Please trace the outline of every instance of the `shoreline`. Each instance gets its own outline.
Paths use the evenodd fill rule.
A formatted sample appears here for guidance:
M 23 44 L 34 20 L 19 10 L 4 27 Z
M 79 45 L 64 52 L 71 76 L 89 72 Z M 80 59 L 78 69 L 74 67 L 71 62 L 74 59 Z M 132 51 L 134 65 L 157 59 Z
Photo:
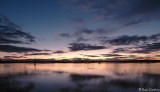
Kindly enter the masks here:
M 4 61 L 0 61 L 0 64 L 11 63 L 34 63 L 32 64 L 45 63 L 43 64 L 48 63 L 76 63 L 74 64 L 79 63 L 160 63 L 160 60 L 124 60 L 118 61 L 120 60 L 116 61 L 117 60 L 113 61 L 97 61 L 99 60 L 95 61 L 90 60 L 88 61 L 84 60 L 78 61 L 71 61 L 57 60 L 52 60 L 54 61 L 48 60 L 8 60 Z

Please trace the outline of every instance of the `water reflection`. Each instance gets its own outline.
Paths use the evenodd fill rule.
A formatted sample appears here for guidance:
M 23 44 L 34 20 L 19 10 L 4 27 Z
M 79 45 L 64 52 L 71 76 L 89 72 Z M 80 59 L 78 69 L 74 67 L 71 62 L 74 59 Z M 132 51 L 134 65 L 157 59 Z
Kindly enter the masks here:
M 160 63 L 139 63 L 133 64 L 135 63 L 100 63 L 102 64 L 95 63 L 85 64 L 81 63 L 77 64 L 71 63 L 67 63 L 63 64 L 11 64 L 0 64 L 0 91 L 5 92 L 138 92 L 138 88 L 155 88 L 160 89 L 160 73 L 159 69 Z
M 34 83 L 33 82 L 29 80 L 24 82 L 23 79 L 28 76 L 29 77 L 33 76 L 31 75 L 33 74 L 29 74 L 26 72 L 22 73 L 19 73 L 11 75 L 6 75 L 0 76 L 0 91 L 3 92 L 30 92 L 34 87 Z
M 80 74 L 70 74 L 71 80 L 76 82 L 81 81 L 85 81 L 95 79 L 104 78 L 106 76 L 96 75 L 92 75 L 82 74 L 84 75 Z

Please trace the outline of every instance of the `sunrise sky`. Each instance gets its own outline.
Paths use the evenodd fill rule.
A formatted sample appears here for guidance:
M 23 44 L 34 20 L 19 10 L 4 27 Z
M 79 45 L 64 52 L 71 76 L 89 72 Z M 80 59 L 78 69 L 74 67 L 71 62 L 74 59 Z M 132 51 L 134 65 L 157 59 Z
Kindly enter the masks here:
M 145 60 L 145 59 L 160 60 L 160 0 L 0 0 L 0 59 L 32 59 L 36 58 L 43 59 L 71 59 L 75 58 L 96 59 L 119 60 L 126 60 L 130 59 Z

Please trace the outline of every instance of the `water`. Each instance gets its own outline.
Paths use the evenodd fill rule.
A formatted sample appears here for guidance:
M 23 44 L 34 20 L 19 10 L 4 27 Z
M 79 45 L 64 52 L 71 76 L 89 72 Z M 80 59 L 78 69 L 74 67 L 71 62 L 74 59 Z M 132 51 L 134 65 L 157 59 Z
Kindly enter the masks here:
M 37 65 L 31 64 L 0 64 L 0 92 L 140 92 L 149 91 L 160 92 L 160 63 L 99 63 L 88 63 L 90 64 L 80 63 L 76 64 L 76 63 L 57 63 L 53 64 L 35 64 Z

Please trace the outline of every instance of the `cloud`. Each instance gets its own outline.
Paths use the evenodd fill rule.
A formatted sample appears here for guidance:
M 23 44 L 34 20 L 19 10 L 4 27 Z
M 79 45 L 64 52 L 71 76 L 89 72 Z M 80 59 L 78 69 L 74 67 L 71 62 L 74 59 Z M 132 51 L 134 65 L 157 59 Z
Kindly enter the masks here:
M 90 20 L 99 19 L 99 21 L 104 21 L 112 23 L 113 23 L 117 26 L 114 26 L 116 31 L 117 30 L 126 27 L 136 26 L 137 25 L 149 22 L 149 21 L 158 20 L 160 19 L 160 1 L 158 0 L 71 0 L 66 2 L 65 0 L 61 0 L 60 2 L 65 6 L 70 8 L 71 10 L 77 12 L 79 15 L 79 12 L 88 15 L 90 15 Z M 83 19 L 84 21 L 85 19 L 85 18 Z M 82 19 L 80 20 L 82 21 Z
M 74 26 L 80 27 L 86 25 L 88 21 L 86 18 L 85 20 L 82 18 L 72 18 L 69 23 L 74 24 Z
M 63 33 L 59 34 L 59 36 L 66 39 L 67 38 L 74 38 L 75 40 L 73 41 L 79 42 L 94 41 L 95 39 L 94 38 L 98 36 L 106 36 L 108 34 L 112 33 L 113 31 L 112 32 L 108 30 L 104 29 L 92 29 L 85 28 L 81 29 L 76 29 L 78 30 L 72 33 Z
M 138 47 L 129 47 L 121 48 L 117 48 L 112 51 L 112 53 L 138 53 L 143 54 L 141 53 L 145 54 L 149 54 L 151 51 L 143 48 L 140 46 L 136 46 Z
M 160 42 L 156 43 L 148 44 L 144 46 L 139 47 L 143 50 L 134 51 L 136 52 L 134 53 L 149 53 L 153 52 L 160 51 Z
M 22 31 L 22 28 L 12 22 L 5 16 L 0 16 L 0 43 L 3 44 L 26 44 L 35 43 L 35 37 L 28 33 Z
M 101 57 L 97 55 L 91 55 L 79 54 L 86 57 L 93 57 L 91 58 L 97 57 Z
M 105 37 L 107 38 L 104 37 L 100 39 L 101 43 L 105 44 L 116 45 L 116 46 L 119 45 L 138 45 L 145 44 L 150 42 L 154 43 L 152 42 L 158 42 L 160 37 L 160 33 L 159 33 L 157 34 L 156 34 L 148 36 L 140 36 L 136 35 L 130 36 L 126 35 L 120 36 L 113 38 L 109 38 Z
M 35 40 L 36 38 L 30 34 L 22 31 L 22 28 L 14 23 L 7 18 L 9 17 L 4 16 L 0 16 L 0 52 L 14 52 L 18 53 L 29 52 L 35 52 L 46 51 L 50 51 L 48 50 L 41 50 L 33 48 L 25 47 L 20 47 L 12 45 L 7 45 L 10 44 L 31 44 L 36 42 Z M 16 56 L 13 57 L 16 58 Z
M 89 41 L 91 39 L 87 39 L 83 37 L 79 37 L 75 40 L 78 42 L 82 42 Z
M 156 41 L 160 39 L 160 33 L 152 35 L 151 34 L 150 39 L 152 39 Z
M 56 54 L 61 54 L 66 53 L 66 52 L 62 50 L 59 50 L 52 52 Z
M 158 34 L 154 34 L 149 36 L 145 36 L 141 35 L 143 36 L 133 35 L 134 36 L 124 35 L 112 38 L 110 37 L 111 38 L 107 37 L 102 37 L 104 36 L 97 38 L 100 42 L 102 44 L 106 44 L 110 46 L 111 47 L 115 47 L 117 48 L 113 49 L 112 53 L 140 53 L 147 54 L 158 51 L 159 50 L 159 46 L 158 46 L 160 42 L 160 33 L 156 33 Z M 122 47 L 123 46 L 125 47 Z
M 24 58 L 28 58 L 24 56 L 5 56 L 2 58 L 7 59 L 15 59 Z
M 91 34 L 95 33 L 95 31 L 88 29 L 84 29 L 80 30 L 74 34 L 77 35 L 87 34 Z M 96 32 L 97 32 L 97 31 L 96 30 Z
M 114 54 L 100 54 L 104 57 L 120 57 L 124 55 Z
M 0 37 L 0 44 L 10 44 L 8 43 L 13 44 L 24 44 L 24 42 L 22 41 L 13 40 Z
M 111 32 L 104 29 L 89 29 L 86 28 L 79 30 L 73 34 L 76 36 L 90 35 L 104 35 L 109 33 Z
M 123 35 L 125 36 L 120 36 L 114 39 L 112 39 L 108 41 L 110 43 L 108 44 L 115 45 L 125 45 L 136 44 L 142 41 L 143 42 L 148 40 L 148 37 L 146 36 L 136 36 L 138 35 L 131 36 Z
M 20 47 L 11 45 L 0 45 L 0 52 L 15 52 L 19 53 L 28 52 L 38 52 L 43 51 L 38 49 L 25 47 Z
M 78 37 L 80 38 L 81 36 L 81 38 L 86 35 L 105 35 L 111 33 L 110 31 L 103 29 L 94 29 L 82 28 L 84 29 L 79 29 L 73 33 L 63 33 L 59 34 L 59 36 L 64 38 L 75 37 L 73 38 Z
M 130 51 L 130 53 L 136 53 L 143 54 L 141 53 L 145 54 L 148 54 L 152 51 L 150 51 L 144 49 L 140 50 Z
M 156 55 L 156 57 L 160 57 L 160 55 Z
M 60 34 L 59 35 L 59 36 L 65 38 L 69 38 L 71 35 L 67 33 L 62 33 Z
M 119 48 L 114 49 L 112 53 L 134 53 L 147 54 L 151 54 L 149 53 L 160 51 L 160 42 L 156 42 L 158 43 L 153 43 L 147 44 L 140 46 L 133 47 Z
M 145 22 L 146 20 L 153 19 L 157 19 L 158 15 L 160 14 L 159 9 L 160 11 L 160 1 L 158 0 L 152 0 L 154 1 L 146 0 L 117 0 L 119 1 L 115 0 L 108 0 L 106 1 L 104 0 L 102 4 L 102 2 L 98 3 L 96 3 L 98 1 L 95 1 L 95 3 L 94 5 L 90 7 L 95 13 L 99 13 L 103 16 L 108 19 L 115 19 L 113 20 L 118 19 L 120 23 L 121 22 L 123 23 L 124 21 L 124 25 L 128 24 L 133 25 L 138 24 L 142 22 Z M 125 22 L 124 20 L 125 18 Z M 156 16 L 153 16 L 154 15 Z
M 84 51 L 89 50 L 96 50 L 105 49 L 106 47 L 105 46 L 101 46 L 93 45 L 85 43 L 71 43 L 69 45 L 71 46 L 67 48 L 71 49 L 69 50 L 71 51 L 77 51 L 86 50 Z
M 51 53 L 26 53 L 25 56 L 30 56 L 41 55 L 45 56 L 52 55 Z
M 113 50 L 112 53 L 128 53 L 129 51 L 129 49 L 127 48 L 117 48 Z

